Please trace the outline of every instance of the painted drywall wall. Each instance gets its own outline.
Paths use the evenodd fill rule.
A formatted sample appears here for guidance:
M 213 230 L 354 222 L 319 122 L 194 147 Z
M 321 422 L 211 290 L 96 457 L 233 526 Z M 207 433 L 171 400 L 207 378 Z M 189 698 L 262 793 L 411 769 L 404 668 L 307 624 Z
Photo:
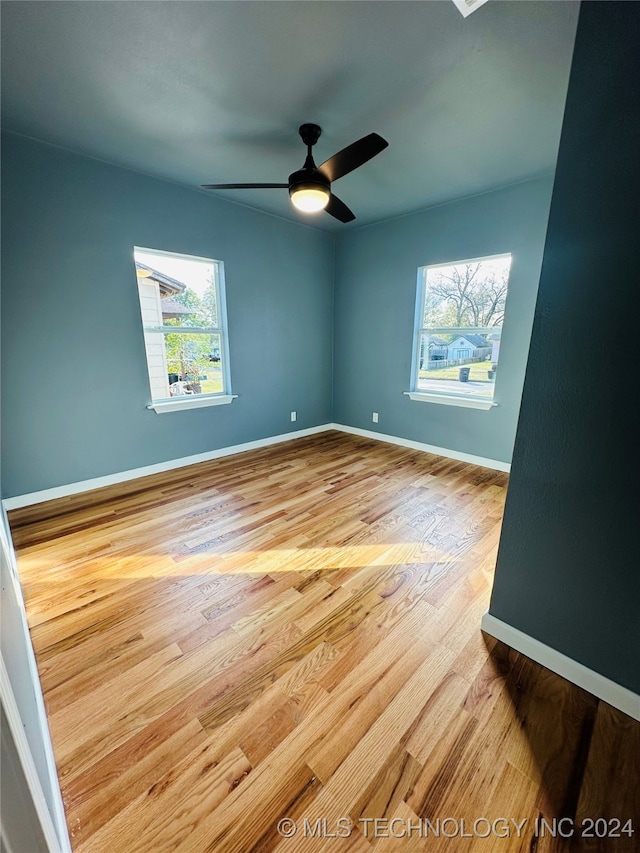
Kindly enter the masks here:
M 334 421 L 499 461 L 510 462 L 514 440 L 539 276 L 552 186 L 552 175 L 364 228 L 337 238 L 334 337 Z M 402 393 L 410 390 L 410 382 L 418 267 L 486 256 L 512 252 L 512 267 L 495 395 L 500 406 L 486 411 L 412 401 Z M 371 423 L 373 411 L 380 413 L 378 425 Z
M 638 542 L 637 408 L 631 402 L 638 386 L 637 356 L 633 331 L 640 265 L 640 207 L 640 124 L 637 119 L 640 100 L 640 3 L 582 3 L 561 140 L 532 339 L 532 354 L 527 369 L 490 611 L 492 615 L 640 695 L 640 582 Z M 611 59 L 611 45 L 615 45 L 615 63 Z
M 330 422 L 331 400 L 333 241 L 330 235 L 191 190 L 16 136 L 3 135 L 2 297 L 3 497 L 7 497 L 78 481 Z M 148 410 L 149 388 L 132 252 L 134 245 L 222 260 L 225 266 L 232 390 L 239 397 L 232 404 L 160 415 Z M 297 423 L 290 424 L 291 410 L 297 411 Z

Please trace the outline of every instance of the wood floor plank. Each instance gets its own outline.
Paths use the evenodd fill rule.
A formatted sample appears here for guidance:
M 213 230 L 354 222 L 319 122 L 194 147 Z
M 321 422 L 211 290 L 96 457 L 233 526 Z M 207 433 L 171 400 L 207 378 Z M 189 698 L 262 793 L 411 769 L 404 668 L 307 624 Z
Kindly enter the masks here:
M 142 853 L 154 853 L 174 849 L 177 843 L 196 828 L 252 770 L 251 764 L 239 747 L 219 762 L 211 758 L 211 752 L 214 745 L 210 739 L 179 761 L 157 782 L 134 800 L 88 839 L 89 849 L 108 853 L 129 843 L 128 839 L 136 838 L 136 849 Z M 176 801 L 182 804 L 178 811 L 173 806 Z M 80 844 L 77 849 L 82 853 L 86 844 Z
M 640 828 L 640 724 L 479 631 L 480 619 L 488 606 L 508 475 L 499 472 L 358 436 L 327 432 L 13 511 L 10 520 L 73 848 L 81 853 L 306 853 L 459 853 L 636 853 Z M 535 821 L 632 820 L 634 834 L 605 840 L 534 834 Z M 526 821 L 521 834 L 456 837 L 424 832 L 424 821 L 494 819 Z M 297 831 L 289 838 L 277 829 L 282 819 L 296 821 Z M 339 820 L 349 821 L 349 833 L 335 834 Z
M 110 766 L 96 765 L 80 776 L 75 777 L 65 788 L 64 802 L 69 824 L 74 829 L 74 836 L 79 844 L 83 838 L 88 838 L 105 824 L 128 807 L 131 801 L 152 787 L 172 769 L 176 762 L 176 756 L 190 753 L 206 741 L 207 735 L 195 718 L 158 745 L 156 749 L 146 753 L 138 759 L 129 752 L 126 757 L 120 754 L 121 762 L 113 761 Z

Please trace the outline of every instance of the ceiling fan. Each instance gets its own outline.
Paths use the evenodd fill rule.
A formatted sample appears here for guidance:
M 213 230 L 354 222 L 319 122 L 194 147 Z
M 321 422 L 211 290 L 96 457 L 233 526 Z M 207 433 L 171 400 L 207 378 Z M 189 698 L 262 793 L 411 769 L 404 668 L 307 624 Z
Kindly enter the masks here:
M 295 207 L 304 212 L 314 212 L 324 209 L 333 217 L 344 223 L 354 220 L 356 216 L 340 199 L 331 192 L 331 183 L 364 164 L 388 146 L 388 142 L 376 133 L 372 133 L 358 140 L 335 154 L 318 167 L 313 163 L 312 148 L 321 136 L 321 129 L 317 124 L 305 123 L 300 126 L 299 133 L 303 142 L 307 147 L 307 156 L 302 168 L 289 176 L 288 183 L 237 183 L 201 185 L 205 189 L 244 189 L 279 188 L 288 189 L 291 200 Z

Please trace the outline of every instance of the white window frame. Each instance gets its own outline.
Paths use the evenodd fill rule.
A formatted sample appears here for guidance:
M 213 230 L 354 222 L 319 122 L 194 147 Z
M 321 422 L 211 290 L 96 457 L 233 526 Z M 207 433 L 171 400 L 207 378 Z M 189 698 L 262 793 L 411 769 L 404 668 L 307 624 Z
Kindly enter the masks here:
M 198 408 L 230 404 L 238 396 L 231 393 L 225 284 L 223 262 L 215 259 L 135 246 L 134 250 L 160 256 L 207 263 L 212 265 L 218 320 L 218 325 L 214 327 L 164 326 L 143 325 L 143 333 L 182 334 L 192 334 L 218 335 L 220 343 L 220 364 L 223 387 L 221 392 L 193 394 L 182 396 L 152 399 L 151 376 L 149 376 L 149 392 L 151 401 L 146 408 L 159 414 Z M 149 365 L 147 361 L 147 371 L 149 375 Z
M 403 393 L 414 401 L 478 409 L 488 411 L 499 405 L 495 398 L 495 385 L 492 397 L 476 395 L 472 393 L 457 393 L 453 391 L 441 392 L 434 389 L 420 389 L 418 385 L 420 365 L 420 353 L 422 336 L 444 334 L 485 334 L 493 328 L 503 328 L 504 322 L 502 327 L 427 327 L 423 326 L 428 274 L 429 270 L 508 258 L 514 259 L 511 252 L 469 259 L 456 260 L 426 265 L 418 268 L 417 291 L 414 332 L 410 390 Z

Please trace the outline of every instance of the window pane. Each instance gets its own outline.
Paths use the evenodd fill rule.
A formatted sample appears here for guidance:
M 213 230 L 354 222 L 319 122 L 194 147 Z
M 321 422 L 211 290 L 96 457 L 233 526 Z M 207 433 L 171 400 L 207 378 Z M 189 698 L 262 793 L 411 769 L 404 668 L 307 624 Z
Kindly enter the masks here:
M 431 391 L 460 395 L 493 398 L 511 261 L 510 256 L 424 268 L 425 283 L 422 313 L 423 330 L 420 335 L 417 362 L 416 390 Z
M 467 347 L 460 346 L 461 336 L 452 334 L 432 335 L 424 332 L 420 337 L 419 365 L 416 390 L 433 390 L 442 393 L 451 393 L 487 397 L 492 398 L 495 376 L 495 370 L 491 361 L 492 347 L 473 347 L 470 341 Z
M 153 332 L 145 331 L 145 342 L 152 400 L 159 400 L 171 397 L 198 394 L 222 393 L 224 389 L 221 337 L 219 334 L 205 334 L 177 332 L 173 333 Z
M 423 324 L 424 328 L 459 327 L 490 327 L 501 326 L 503 321 L 511 260 L 511 256 L 427 268 Z
M 168 395 L 175 396 L 198 394 L 219 393 L 223 392 L 223 381 L 220 334 L 170 333 L 161 335 L 164 339 L 168 380 Z
M 162 326 L 219 327 L 219 310 L 217 298 L 216 278 L 217 270 L 214 262 L 142 251 L 137 248 L 134 252 L 144 326 Z
M 220 301 L 219 277 L 222 273 L 222 262 L 216 260 L 178 255 L 159 250 L 134 247 L 134 257 L 152 401 L 166 400 L 172 397 L 229 393 L 228 382 L 229 370 L 226 351 L 227 339 L 221 328 L 224 324 L 225 306 Z

